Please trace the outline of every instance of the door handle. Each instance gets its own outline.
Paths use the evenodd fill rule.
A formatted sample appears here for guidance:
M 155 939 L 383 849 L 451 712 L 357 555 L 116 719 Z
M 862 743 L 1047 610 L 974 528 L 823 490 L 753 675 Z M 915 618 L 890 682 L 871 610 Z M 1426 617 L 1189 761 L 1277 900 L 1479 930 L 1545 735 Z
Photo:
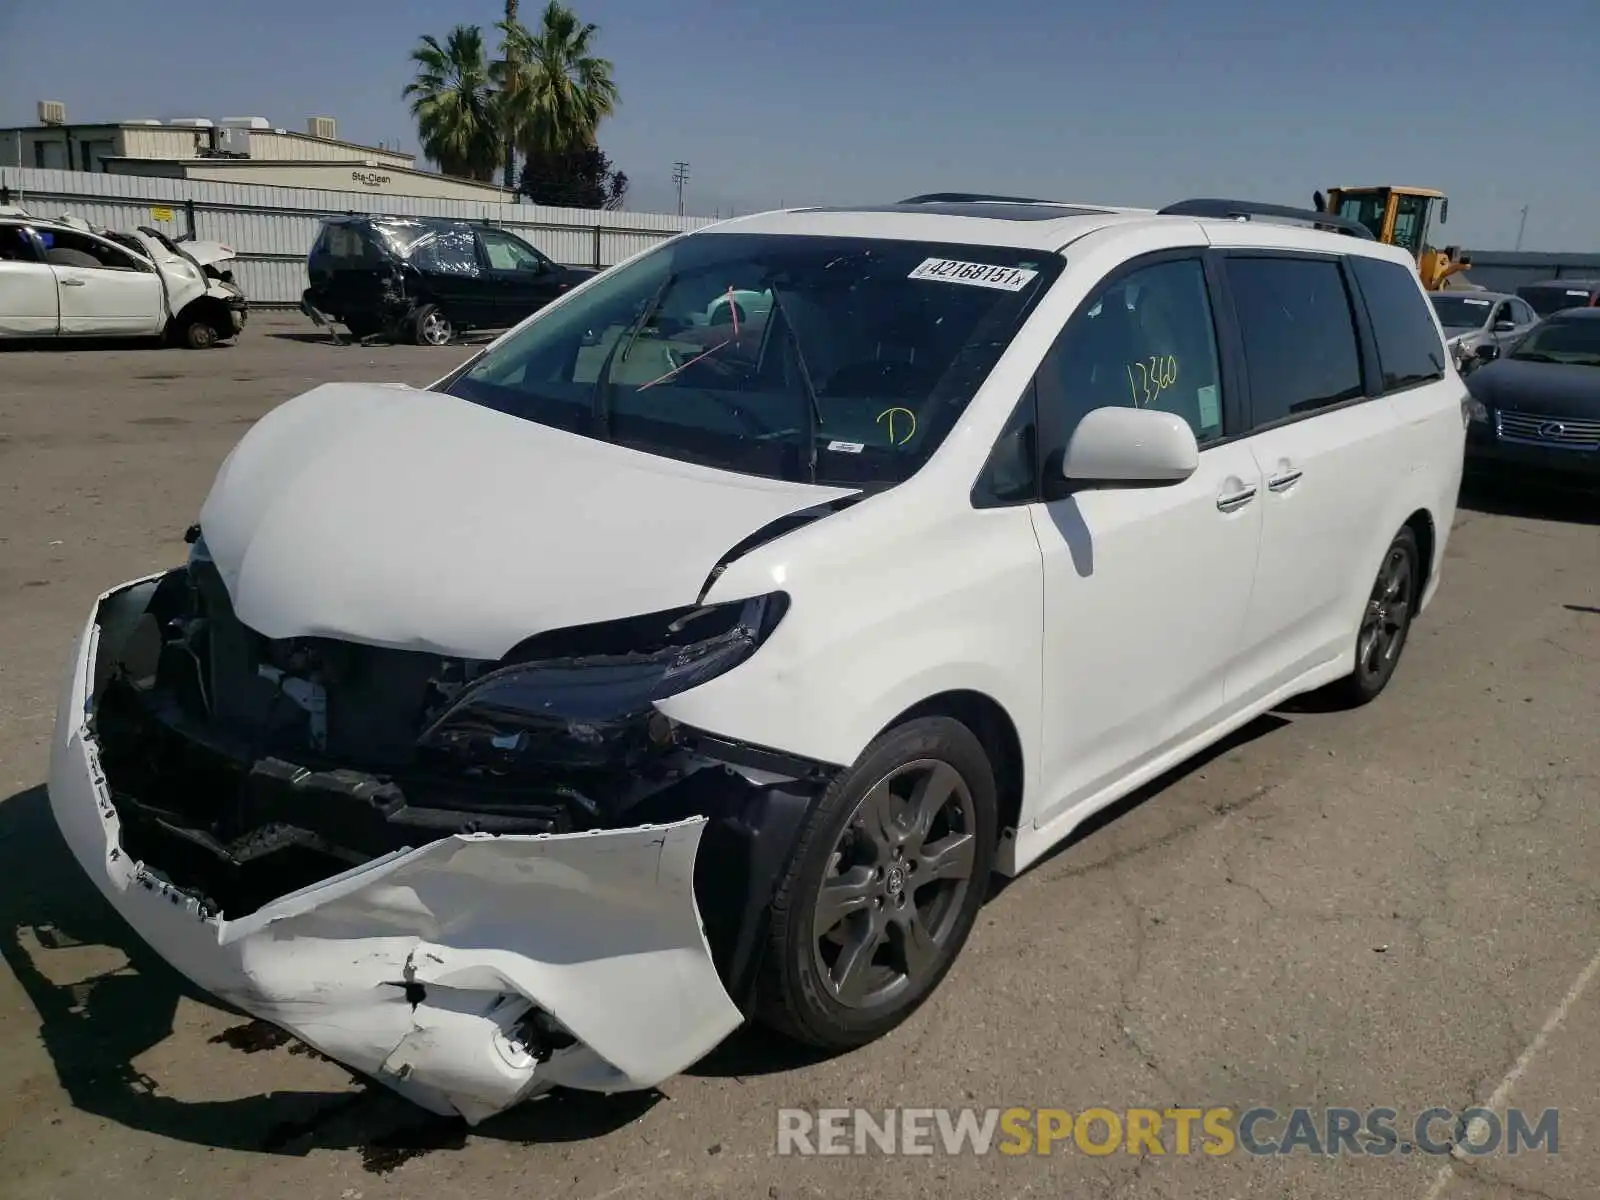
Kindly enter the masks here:
M 80 287 L 85 286 L 85 280 L 74 278 L 61 279 L 61 285 L 67 287 Z
M 1272 478 L 1268 482 L 1268 489 L 1276 493 L 1280 493 L 1289 490 L 1303 477 L 1303 471 L 1296 469 L 1291 470 Z
M 1235 492 L 1219 495 L 1216 501 L 1217 508 L 1224 513 L 1228 513 L 1238 510 L 1251 501 L 1256 496 L 1258 488 L 1252 486 Z

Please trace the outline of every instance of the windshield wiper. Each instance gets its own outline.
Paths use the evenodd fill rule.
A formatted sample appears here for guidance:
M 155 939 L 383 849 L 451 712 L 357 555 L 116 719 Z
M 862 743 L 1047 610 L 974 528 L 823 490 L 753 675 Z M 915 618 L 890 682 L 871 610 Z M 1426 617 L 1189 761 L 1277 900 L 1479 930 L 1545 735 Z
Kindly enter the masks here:
M 616 341 L 601 364 L 591 395 L 591 414 L 605 441 L 612 439 L 610 398 L 611 394 L 610 377 L 611 368 L 619 353 L 625 359 L 634 342 L 656 313 L 665 295 L 678 276 L 678 272 L 669 272 L 631 325 Z
M 775 282 L 770 279 L 765 283 L 772 300 L 772 309 L 782 322 L 786 336 L 795 357 L 806 404 L 806 419 L 804 427 L 806 442 L 804 450 L 808 479 L 814 485 L 817 481 L 818 457 L 817 442 L 823 422 L 817 395 L 807 367 L 797 333 L 787 310 L 783 305 L 779 290 Z

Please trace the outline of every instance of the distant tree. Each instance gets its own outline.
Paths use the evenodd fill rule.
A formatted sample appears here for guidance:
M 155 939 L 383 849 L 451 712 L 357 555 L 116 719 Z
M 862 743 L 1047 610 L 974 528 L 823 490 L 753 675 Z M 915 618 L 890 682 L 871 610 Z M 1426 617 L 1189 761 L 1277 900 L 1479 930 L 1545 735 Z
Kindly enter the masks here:
M 450 30 L 443 45 L 432 35 L 424 36 L 409 57 L 417 66 L 416 78 L 402 91 L 417 122 L 419 138 L 424 154 L 445 173 L 484 182 L 492 181 L 502 151 L 501 123 L 480 27 L 460 24 Z
M 628 175 L 614 167 L 608 156 L 595 145 L 558 152 L 537 152 L 528 156 L 522 173 L 520 191 L 534 203 L 549 206 L 615 210 L 622 206 L 629 186 Z
M 619 99 L 611 62 L 593 53 L 598 26 L 580 21 L 574 11 L 557 0 L 549 0 L 535 29 L 530 30 L 508 16 L 501 24 L 503 58 L 496 72 L 502 94 L 501 119 L 525 157 L 562 154 L 595 144 L 600 123 L 614 112 Z

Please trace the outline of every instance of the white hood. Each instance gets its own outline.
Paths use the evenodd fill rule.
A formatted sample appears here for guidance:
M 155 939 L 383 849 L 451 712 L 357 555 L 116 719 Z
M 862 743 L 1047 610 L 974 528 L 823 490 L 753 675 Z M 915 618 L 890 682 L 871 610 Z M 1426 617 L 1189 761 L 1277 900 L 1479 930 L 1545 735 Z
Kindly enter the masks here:
M 777 517 L 844 495 L 851 490 L 756 478 L 662 458 L 514 418 L 451 396 L 395 385 L 329 383 L 286 403 L 259 421 L 223 463 L 200 515 L 204 541 L 225 582 L 240 621 L 270 638 L 316 636 L 493 660 L 533 633 L 691 605 L 722 554 Z
M 201 266 L 215 265 L 236 258 L 236 251 L 231 247 L 219 242 L 211 241 L 188 241 L 179 243 L 180 249 Z

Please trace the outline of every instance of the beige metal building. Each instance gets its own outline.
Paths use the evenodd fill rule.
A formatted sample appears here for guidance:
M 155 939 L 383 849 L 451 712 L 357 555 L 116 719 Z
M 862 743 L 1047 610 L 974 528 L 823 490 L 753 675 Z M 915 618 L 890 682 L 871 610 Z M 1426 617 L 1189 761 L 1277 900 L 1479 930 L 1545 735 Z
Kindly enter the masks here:
M 418 169 L 415 154 L 339 140 L 332 117 L 310 117 L 304 133 L 277 127 L 264 117 L 175 119 L 164 122 L 148 119 L 96 124 L 69 124 L 62 103 L 46 101 L 39 104 L 39 125 L 0 129 L 0 166 L 121 174 L 448 199 L 508 202 L 513 194 L 495 186 Z
M 218 182 L 290 187 L 451 200 L 472 200 L 493 203 L 514 203 L 515 193 L 495 186 L 390 163 L 376 158 L 335 161 L 194 158 L 162 160 L 127 158 L 108 159 L 106 169 L 111 173 Z

